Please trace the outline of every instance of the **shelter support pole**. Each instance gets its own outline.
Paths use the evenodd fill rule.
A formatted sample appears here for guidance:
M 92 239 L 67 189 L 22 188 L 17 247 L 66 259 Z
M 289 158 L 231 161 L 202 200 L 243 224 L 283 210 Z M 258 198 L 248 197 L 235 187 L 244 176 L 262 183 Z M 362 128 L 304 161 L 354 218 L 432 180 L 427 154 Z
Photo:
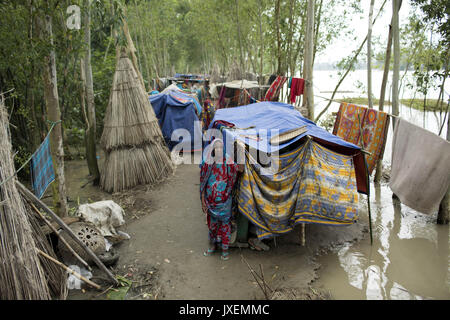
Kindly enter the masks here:
M 450 216 L 450 187 L 440 204 L 438 214 L 437 223 L 440 224 L 449 224 Z
M 47 225 L 50 229 L 52 231 L 53 231 L 58 238 L 74 256 L 80 262 L 90 271 L 92 270 L 88 263 L 77 254 L 74 250 L 67 242 L 58 232 L 58 231 L 36 207 L 30 200 L 29 203 L 32 208 Z
M 44 203 L 38 198 L 30 191 L 18 181 L 16 181 L 16 185 L 23 196 L 41 208 L 48 214 L 52 217 L 52 218 L 63 230 L 67 232 L 70 237 L 85 250 L 85 251 L 93 260 L 100 269 L 105 272 L 114 284 L 119 285 L 118 280 L 114 276 L 99 259 L 91 249 L 85 245 L 85 243 L 79 239 L 63 220 L 57 215 Z
M 303 223 L 301 224 L 300 239 L 301 246 L 305 246 L 306 242 L 305 225 L 307 224 Z
M 371 215 L 370 196 L 370 181 L 368 167 L 366 157 L 364 153 L 363 152 L 363 156 L 366 169 L 366 173 L 367 181 L 366 179 L 367 193 L 367 204 L 368 208 L 369 224 L 370 239 L 371 245 L 373 244 L 373 240 L 372 221 Z

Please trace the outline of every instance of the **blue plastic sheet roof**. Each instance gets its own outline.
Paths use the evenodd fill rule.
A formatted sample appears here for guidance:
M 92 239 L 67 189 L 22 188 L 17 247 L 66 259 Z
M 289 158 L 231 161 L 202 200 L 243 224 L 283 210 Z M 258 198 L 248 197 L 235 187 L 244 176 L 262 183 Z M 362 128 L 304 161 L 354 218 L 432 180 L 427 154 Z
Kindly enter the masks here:
M 170 91 L 148 96 L 158 121 L 167 144 L 171 150 L 177 144 L 181 142 L 181 138 L 179 141 L 171 141 L 172 133 L 177 129 L 187 129 L 191 137 L 190 141 L 183 141 L 183 145 L 190 146 L 192 151 L 196 149 L 194 142 L 194 137 L 202 137 L 202 132 L 200 122 L 196 111 L 199 106 L 197 101 L 198 107 L 195 102 L 195 99 L 181 92 L 175 91 Z M 200 107 L 199 114 L 202 112 Z
M 211 126 L 217 121 L 226 121 L 235 125 L 235 128 L 231 130 L 224 130 L 225 134 L 225 139 L 229 142 L 238 139 L 244 142 L 255 149 L 270 153 L 278 151 L 308 135 L 314 137 L 330 142 L 334 144 L 360 151 L 360 147 L 346 141 L 330 133 L 313 122 L 303 117 L 292 105 L 276 102 L 261 102 L 239 107 L 222 109 L 217 110 Z M 305 124 L 308 131 L 281 145 L 271 145 L 270 140 L 271 136 L 304 126 Z M 259 133 L 259 141 L 244 136 L 253 134 Z M 266 129 L 267 133 L 261 134 L 261 129 Z M 253 129 L 245 129 L 253 126 Z M 272 133 L 271 129 L 276 129 Z

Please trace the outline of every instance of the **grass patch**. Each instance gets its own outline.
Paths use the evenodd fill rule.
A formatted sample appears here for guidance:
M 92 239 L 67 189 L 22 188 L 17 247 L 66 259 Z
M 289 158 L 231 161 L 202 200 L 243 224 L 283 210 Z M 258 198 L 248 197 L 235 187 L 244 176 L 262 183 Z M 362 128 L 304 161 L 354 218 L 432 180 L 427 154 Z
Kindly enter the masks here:
M 408 107 L 421 111 L 423 111 L 424 99 L 400 99 L 400 103 Z M 427 99 L 426 104 L 426 111 L 440 111 L 442 106 L 442 110 L 445 111 L 447 110 L 447 103 L 442 101 L 439 105 L 437 104 L 438 100 L 436 99 Z M 359 105 L 368 105 L 368 97 L 347 97 L 340 99 L 336 99 L 337 101 L 351 103 Z M 379 103 L 379 99 L 373 99 L 374 107 L 377 107 Z M 384 105 L 391 105 L 391 101 L 385 101 Z
M 336 99 L 337 101 L 350 103 L 360 105 L 368 105 L 368 98 L 366 97 L 345 97 L 341 99 Z M 375 99 L 374 97 L 373 102 L 374 106 L 378 106 L 379 102 L 379 99 Z M 385 100 L 384 104 L 386 105 L 390 105 L 391 103 L 392 102 L 388 101 Z
M 438 100 L 436 99 L 427 99 L 426 104 L 426 110 L 429 111 L 439 111 L 441 110 L 446 111 L 447 109 L 447 103 L 441 101 L 438 105 Z M 402 104 L 415 109 L 418 110 L 423 111 L 424 109 L 424 100 L 422 99 L 402 99 L 400 100 Z

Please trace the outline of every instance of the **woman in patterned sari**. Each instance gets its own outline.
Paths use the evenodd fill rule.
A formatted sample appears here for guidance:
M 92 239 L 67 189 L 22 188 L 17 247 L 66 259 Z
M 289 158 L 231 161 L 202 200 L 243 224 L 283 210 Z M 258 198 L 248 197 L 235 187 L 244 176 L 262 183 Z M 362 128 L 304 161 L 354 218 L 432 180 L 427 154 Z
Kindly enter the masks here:
M 228 260 L 228 248 L 230 243 L 231 233 L 232 201 L 232 192 L 240 166 L 233 161 L 228 155 L 224 154 L 224 148 L 222 139 L 214 139 L 205 149 L 201 166 L 200 187 L 200 192 L 203 210 L 207 216 L 207 221 L 209 232 L 210 247 L 204 253 L 205 256 L 210 256 L 216 251 L 219 244 L 221 244 L 222 250 L 222 260 Z

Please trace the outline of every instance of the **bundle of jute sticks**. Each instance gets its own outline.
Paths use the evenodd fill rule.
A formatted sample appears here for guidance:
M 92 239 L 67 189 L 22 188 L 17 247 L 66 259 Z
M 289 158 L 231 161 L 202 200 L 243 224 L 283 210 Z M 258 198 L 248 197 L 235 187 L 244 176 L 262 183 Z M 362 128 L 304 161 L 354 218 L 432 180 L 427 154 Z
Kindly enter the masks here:
M 100 183 L 102 188 L 108 192 L 117 192 L 128 189 L 141 184 L 152 184 L 163 180 L 173 172 L 173 166 L 169 151 L 164 141 L 162 133 L 147 94 L 140 81 L 131 61 L 123 50 L 115 71 L 115 73 L 109 102 L 105 117 L 104 128 L 101 139 L 101 144 L 105 152 L 106 157 Z
M 41 230 L 39 220 L 24 200 L 16 186 L 17 179 L 14 177 L 15 173 L 9 129 L 9 119 L 3 102 L 3 98 L 0 94 L 0 299 L 25 300 L 47 300 L 53 298 L 65 299 L 67 292 L 66 282 L 67 276 L 59 267 L 38 255 L 39 250 L 55 259 L 56 257 L 52 247 Z

